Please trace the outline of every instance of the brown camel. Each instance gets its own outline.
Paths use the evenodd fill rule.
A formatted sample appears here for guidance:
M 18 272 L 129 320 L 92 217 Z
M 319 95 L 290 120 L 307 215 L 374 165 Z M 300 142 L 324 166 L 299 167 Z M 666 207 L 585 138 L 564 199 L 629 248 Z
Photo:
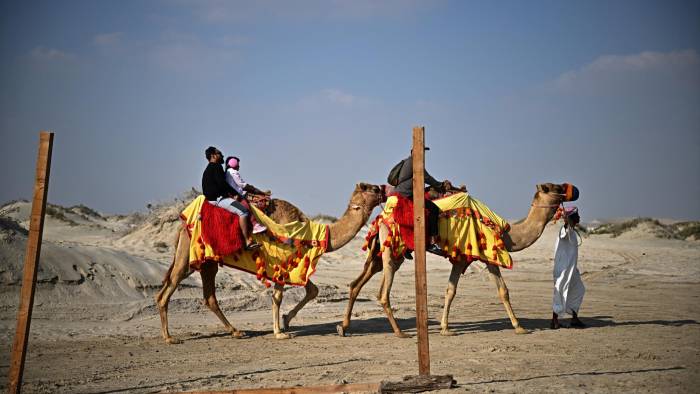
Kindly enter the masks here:
M 363 271 L 350 285 L 350 292 L 349 299 L 342 324 L 337 326 L 338 335 L 344 336 L 349 327 L 353 305 L 362 288 L 374 274 L 383 270 L 383 278 L 377 298 L 382 306 L 393 329 L 394 333 L 397 337 L 405 338 L 409 336 L 401 331 L 393 315 L 390 302 L 390 293 L 394 275 L 404 261 L 403 257 L 392 259 L 390 248 L 385 248 L 381 256 L 377 255 L 380 247 L 388 237 L 388 231 L 385 226 L 380 226 L 379 237 L 369 247 L 371 251 L 368 255 Z M 541 235 L 546 225 L 553 217 L 557 209 L 563 201 L 567 201 L 566 196 L 566 184 L 555 184 L 547 183 L 538 185 L 527 218 L 512 224 L 510 230 L 503 235 L 505 247 L 510 253 L 522 250 L 532 245 Z M 468 264 L 463 262 L 453 264 L 445 297 L 445 305 L 441 323 L 441 335 L 453 335 L 448 326 L 449 309 L 456 293 L 458 281 Z M 498 266 L 487 264 L 486 265 L 497 287 L 499 296 L 517 334 L 529 333 L 519 323 L 512 309 L 507 288 Z M 574 194 L 578 196 L 578 189 Z
M 335 251 L 349 242 L 367 221 L 372 211 L 382 201 L 382 193 L 379 186 L 361 183 L 356 185 L 346 211 L 343 216 L 329 226 L 329 244 L 326 252 Z M 159 309 L 161 320 L 161 330 L 163 337 L 167 343 L 181 343 L 169 334 L 167 314 L 169 300 L 179 283 L 186 278 L 193 272 L 189 266 L 189 250 L 190 238 L 184 226 L 179 230 L 175 244 L 175 253 L 172 264 L 165 276 L 162 289 L 156 294 L 155 299 Z M 218 265 L 214 263 L 204 263 L 200 272 L 202 279 L 204 302 L 219 319 L 235 338 L 243 337 L 244 333 L 232 326 L 220 310 L 215 294 L 215 279 L 218 269 Z M 269 216 L 275 221 L 282 224 L 290 222 L 307 220 L 303 213 L 294 206 L 286 201 L 273 199 L 268 210 Z M 289 335 L 281 331 L 279 320 L 279 309 L 283 298 L 284 286 L 275 284 L 273 295 L 273 323 L 275 338 L 280 339 L 287 339 Z M 283 316 L 284 328 L 288 329 L 290 322 L 304 305 L 317 296 L 318 289 L 309 279 L 305 287 L 305 296 L 288 314 Z

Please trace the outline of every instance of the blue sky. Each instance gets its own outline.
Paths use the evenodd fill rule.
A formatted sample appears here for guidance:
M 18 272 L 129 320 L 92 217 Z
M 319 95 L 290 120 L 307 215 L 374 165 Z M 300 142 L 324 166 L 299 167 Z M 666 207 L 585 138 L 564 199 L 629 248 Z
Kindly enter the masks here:
M 202 152 L 209 144 L 242 158 L 242 174 L 250 182 L 298 205 L 307 213 L 341 214 L 356 182 L 384 183 L 389 169 L 409 152 L 413 125 L 426 126 L 427 168 L 436 178 L 467 184 L 472 194 L 509 219 L 524 216 L 538 182 L 572 182 L 581 189 L 580 209 L 585 219 L 636 216 L 700 219 L 700 3 L 677 1 L 535 1 L 531 2 L 411 1 L 180 1 L 2 2 L 0 10 L 0 201 L 31 197 L 38 130 L 49 129 L 56 132 L 49 201 L 66 205 L 82 203 L 110 214 L 143 210 L 147 203 L 165 201 L 199 184 L 206 163 Z

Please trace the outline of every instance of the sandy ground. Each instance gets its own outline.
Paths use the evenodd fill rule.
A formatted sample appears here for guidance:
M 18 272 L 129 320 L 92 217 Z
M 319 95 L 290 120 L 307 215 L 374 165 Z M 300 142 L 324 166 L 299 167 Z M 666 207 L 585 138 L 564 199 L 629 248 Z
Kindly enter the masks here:
M 66 232 L 57 221 L 48 221 L 47 246 L 44 250 L 24 377 L 23 392 L 136 393 L 378 382 L 417 374 L 413 264 L 407 261 L 396 276 L 392 300 L 400 326 L 415 337 L 408 339 L 395 338 L 376 298 L 380 275 L 369 281 L 356 304 L 350 337 L 340 338 L 335 329 L 346 305 L 348 283 L 361 272 L 363 261 L 359 238 L 336 253 L 324 255 L 314 279 L 321 291 L 319 298 L 306 306 L 292 323 L 293 339 L 281 341 L 273 339 L 269 291 L 245 273 L 223 268 L 217 279 L 217 291 L 223 311 L 235 326 L 248 332 L 249 339 L 232 339 L 214 316 L 201 302 L 200 280 L 193 276 L 174 296 L 170 308 L 171 333 L 185 343 L 167 346 L 159 335 L 160 322 L 151 298 L 169 263 L 171 252 L 137 236 L 121 236 L 121 224 L 109 219 L 88 227 L 83 223 Z M 459 334 L 450 338 L 439 336 L 439 323 L 450 264 L 441 258 L 428 257 L 429 314 L 431 373 L 454 375 L 458 386 L 448 392 L 697 392 L 700 376 L 700 242 L 665 240 L 634 232 L 616 238 L 593 236 L 583 239 L 579 265 L 587 290 L 580 316 L 589 328 L 550 330 L 552 251 L 556 227 L 550 225 L 541 239 L 530 249 L 514 254 L 515 268 L 504 273 L 514 310 L 530 334 L 516 336 L 486 270 L 478 262 L 463 275 L 451 313 L 451 327 Z M 19 293 L 15 263 L 23 247 L 21 233 L 0 243 L 2 262 L 0 296 L 0 390 L 5 390 Z M 173 222 L 152 220 L 137 231 L 157 233 L 159 225 L 164 240 L 170 239 Z M 302 295 L 302 289 L 287 291 L 283 311 L 289 310 Z

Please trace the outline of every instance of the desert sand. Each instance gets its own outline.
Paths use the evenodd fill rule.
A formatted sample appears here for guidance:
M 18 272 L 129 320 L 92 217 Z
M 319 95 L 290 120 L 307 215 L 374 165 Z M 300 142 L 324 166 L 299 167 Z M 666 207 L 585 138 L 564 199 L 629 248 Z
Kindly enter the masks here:
M 340 338 L 335 330 L 346 304 L 349 283 L 360 273 L 365 258 L 361 250 L 363 231 L 343 249 L 323 256 L 314 278 L 320 289 L 319 297 L 307 305 L 292 323 L 293 339 L 281 341 L 272 338 L 270 291 L 249 274 L 222 267 L 217 278 L 217 294 L 223 311 L 235 326 L 249 333 L 246 339 L 232 339 L 201 300 L 201 283 L 196 273 L 184 282 L 170 303 L 170 331 L 185 343 L 167 346 L 161 337 L 159 316 L 153 298 L 172 259 L 172 245 L 184 199 L 160 205 L 143 215 L 103 216 L 88 208 L 51 206 L 47 219 L 23 387 L 24 392 L 114 393 L 131 392 L 139 393 L 378 382 L 418 374 L 415 332 L 414 272 L 412 262 L 406 262 L 395 277 L 392 300 L 400 326 L 414 338 L 396 339 L 376 299 L 380 275 L 372 279 L 358 298 L 349 337 Z M 461 281 L 451 314 L 451 326 L 458 335 L 442 338 L 439 325 L 450 262 L 431 255 L 427 259 L 431 373 L 453 374 L 458 386 L 448 392 L 696 392 L 700 381 L 700 240 L 662 238 L 645 226 L 633 227 L 618 237 L 595 235 L 585 236 L 579 252 L 579 266 L 587 289 L 580 315 L 589 328 L 550 330 L 553 244 L 559 224 L 550 224 L 535 245 L 514 255 L 514 270 L 504 271 L 515 313 L 531 334 L 515 335 L 483 263 L 472 264 Z M 0 207 L 0 390 L 6 390 L 10 352 L 15 328 L 30 203 L 19 201 Z M 282 310 L 289 310 L 302 296 L 303 289 L 291 289 L 286 292 Z

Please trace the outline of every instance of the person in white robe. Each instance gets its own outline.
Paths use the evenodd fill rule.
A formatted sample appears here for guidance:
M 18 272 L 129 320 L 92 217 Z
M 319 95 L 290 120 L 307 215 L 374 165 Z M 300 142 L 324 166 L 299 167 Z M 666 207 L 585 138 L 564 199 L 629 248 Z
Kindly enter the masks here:
M 561 228 L 555 243 L 553 278 L 554 282 L 553 303 L 553 314 L 551 324 L 552 329 L 560 329 L 559 317 L 567 313 L 573 316 L 569 327 L 580 328 L 586 327 L 577 316 L 585 293 L 585 287 L 582 281 L 580 273 L 577 267 L 579 238 L 575 228 L 580 220 L 578 209 L 574 207 L 567 207 L 564 212 L 564 224 Z

